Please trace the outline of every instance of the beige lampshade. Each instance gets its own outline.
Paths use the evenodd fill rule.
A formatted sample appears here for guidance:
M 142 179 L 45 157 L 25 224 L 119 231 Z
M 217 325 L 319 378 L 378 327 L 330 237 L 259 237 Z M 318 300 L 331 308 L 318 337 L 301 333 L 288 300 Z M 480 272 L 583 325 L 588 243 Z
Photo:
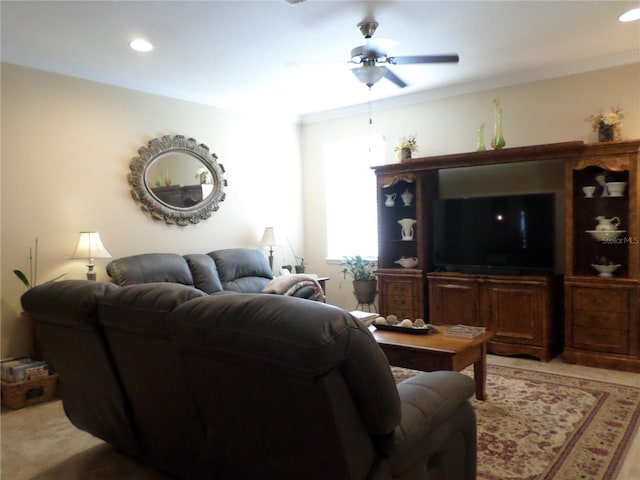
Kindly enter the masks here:
M 274 228 L 272 227 L 265 227 L 264 233 L 262 238 L 259 243 L 260 246 L 270 246 L 277 245 L 277 243 L 275 237 Z
M 111 258 L 111 256 L 102 243 L 99 232 L 80 232 L 80 236 L 75 250 L 71 257 L 73 259 L 89 259 L 90 261 L 95 258 Z

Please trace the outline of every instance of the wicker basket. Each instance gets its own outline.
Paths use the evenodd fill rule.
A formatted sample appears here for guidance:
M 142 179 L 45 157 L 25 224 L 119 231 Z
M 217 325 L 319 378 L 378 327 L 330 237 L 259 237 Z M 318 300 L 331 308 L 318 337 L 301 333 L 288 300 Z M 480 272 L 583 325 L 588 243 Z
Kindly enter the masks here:
M 58 378 L 58 374 L 53 374 L 41 379 L 12 383 L 1 381 L 1 399 L 2 405 L 12 409 L 16 409 L 35 404 L 48 401 L 52 399 Z

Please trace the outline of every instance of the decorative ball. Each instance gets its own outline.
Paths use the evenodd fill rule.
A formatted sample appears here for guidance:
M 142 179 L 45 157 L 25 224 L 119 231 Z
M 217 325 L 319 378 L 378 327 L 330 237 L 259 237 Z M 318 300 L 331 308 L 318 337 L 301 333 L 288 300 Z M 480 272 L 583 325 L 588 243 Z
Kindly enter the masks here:
M 374 320 L 375 325 L 376 324 L 381 325 L 385 325 L 387 324 L 387 320 L 384 317 L 380 316 Z
M 400 326 L 403 327 L 409 328 L 413 328 L 413 322 L 409 319 L 405 319 L 400 322 Z
M 398 323 L 398 319 L 396 315 L 391 314 L 386 317 L 386 320 L 389 325 L 395 325 Z
M 425 323 L 423 319 L 419 318 L 414 321 L 414 325 L 417 327 L 424 327 L 425 325 Z

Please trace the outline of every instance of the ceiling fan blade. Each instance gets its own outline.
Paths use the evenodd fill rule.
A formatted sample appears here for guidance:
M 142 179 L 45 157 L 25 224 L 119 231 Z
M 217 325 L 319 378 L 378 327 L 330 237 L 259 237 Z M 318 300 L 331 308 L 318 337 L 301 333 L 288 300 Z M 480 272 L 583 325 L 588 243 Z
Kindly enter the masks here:
M 394 74 L 391 70 L 387 69 L 386 74 L 385 72 L 384 78 L 388 79 L 389 80 L 401 88 L 405 88 L 408 84 Z
M 399 56 L 389 57 L 387 60 L 388 63 L 395 64 L 417 64 L 440 63 L 459 63 L 459 56 L 456 54 L 448 54 L 446 55 L 433 55 L 411 56 Z

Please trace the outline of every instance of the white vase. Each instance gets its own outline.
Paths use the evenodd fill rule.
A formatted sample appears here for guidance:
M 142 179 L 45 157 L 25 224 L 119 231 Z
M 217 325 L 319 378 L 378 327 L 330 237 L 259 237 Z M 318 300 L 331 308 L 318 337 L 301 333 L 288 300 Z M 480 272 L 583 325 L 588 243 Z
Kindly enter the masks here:
M 407 206 L 411 205 L 411 203 L 414 197 L 414 194 L 412 193 L 407 189 L 401 196 L 401 198 L 405 206 Z
M 406 218 L 398 220 L 398 222 L 402 226 L 401 235 L 401 240 L 413 240 L 413 227 L 417 222 L 415 219 Z

